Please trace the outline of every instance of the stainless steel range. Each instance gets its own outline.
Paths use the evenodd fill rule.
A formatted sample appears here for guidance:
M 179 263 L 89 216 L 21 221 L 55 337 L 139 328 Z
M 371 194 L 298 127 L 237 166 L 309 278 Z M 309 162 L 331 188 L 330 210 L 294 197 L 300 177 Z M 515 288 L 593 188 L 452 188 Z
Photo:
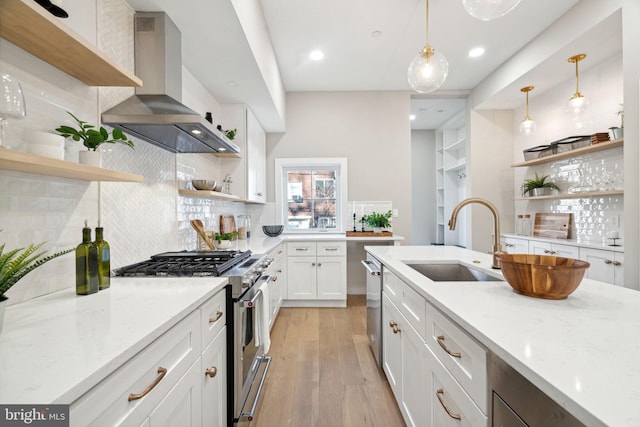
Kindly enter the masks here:
M 167 277 L 219 276 L 228 278 L 227 295 L 227 312 L 234 315 L 227 316 L 228 370 L 228 426 L 238 426 L 246 424 L 252 420 L 270 364 L 271 358 L 265 354 L 263 344 L 258 344 L 257 315 L 261 310 L 263 294 L 259 291 L 262 285 L 271 281 L 271 277 L 262 273 L 270 264 L 273 259 L 245 251 L 183 251 L 164 253 L 152 256 L 149 260 L 123 267 L 115 271 L 116 276 L 150 276 Z

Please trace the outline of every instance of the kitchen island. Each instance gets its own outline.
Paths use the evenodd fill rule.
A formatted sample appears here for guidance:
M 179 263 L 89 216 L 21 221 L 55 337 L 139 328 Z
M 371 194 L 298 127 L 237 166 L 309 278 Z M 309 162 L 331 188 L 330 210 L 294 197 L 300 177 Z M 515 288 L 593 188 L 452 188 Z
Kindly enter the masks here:
M 484 270 L 493 275 L 502 275 L 498 270 L 491 270 L 491 255 L 455 247 L 425 246 L 374 246 L 364 248 L 394 274 L 488 349 L 510 365 L 546 394 L 585 424 L 591 426 L 640 426 L 640 365 L 637 358 L 640 353 L 640 292 L 590 280 L 584 279 L 576 291 L 564 300 L 548 300 L 532 298 L 515 293 L 506 282 L 434 282 L 406 265 L 405 263 L 456 262 Z

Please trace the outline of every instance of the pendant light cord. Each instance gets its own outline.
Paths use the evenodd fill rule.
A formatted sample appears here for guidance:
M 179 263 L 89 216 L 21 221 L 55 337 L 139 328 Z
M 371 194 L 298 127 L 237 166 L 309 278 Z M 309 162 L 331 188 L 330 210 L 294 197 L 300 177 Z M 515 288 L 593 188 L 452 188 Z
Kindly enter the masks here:
M 425 25 L 426 33 L 426 45 L 424 46 L 428 47 L 429 45 L 429 1 L 427 0 L 425 0 L 426 20 L 426 27 Z

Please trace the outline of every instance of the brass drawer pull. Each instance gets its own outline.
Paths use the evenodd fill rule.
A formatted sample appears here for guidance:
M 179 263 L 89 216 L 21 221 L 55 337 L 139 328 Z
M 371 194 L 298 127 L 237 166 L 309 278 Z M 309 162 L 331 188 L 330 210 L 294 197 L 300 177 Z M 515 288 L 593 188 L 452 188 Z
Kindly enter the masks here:
M 215 323 L 217 321 L 223 316 L 223 312 L 219 311 L 216 312 L 216 317 L 214 318 L 209 318 L 209 324 Z
M 296 251 L 307 251 L 310 249 L 308 248 L 304 247 L 306 248 L 295 248 Z
M 167 373 L 167 369 L 159 366 L 157 371 L 158 375 L 156 378 L 142 393 L 138 394 L 131 393 L 128 397 L 128 401 L 137 400 L 147 395 L 151 390 L 157 386 Z
M 611 263 L 615 266 L 619 266 L 623 264 L 619 261 L 614 261 Z
M 458 414 L 453 414 L 448 408 L 444 402 L 442 396 L 444 394 L 444 390 L 443 389 L 439 389 L 436 391 L 436 395 L 442 407 L 448 415 L 452 418 L 457 420 L 461 420 L 461 416 Z
M 461 353 L 459 352 L 453 352 L 448 349 L 444 343 L 445 338 L 443 334 L 437 337 L 438 344 L 442 347 L 440 348 L 444 349 L 450 356 L 458 358 L 461 358 Z
M 397 325 L 397 322 L 393 321 L 391 321 L 390 320 L 389 325 L 393 330 L 393 333 L 396 334 L 401 332 Z
M 329 247 L 327 248 L 323 249 L 326 251 L 337 251 L 340 249 L 337 247 Z
M 277 273 L 281 273 L 284 271 L 281 269 L 276 270 Z
M 612 260 L 606 259 L 605 258 L 604 263 L 608 265 L 608 264 L 612 264 L 613 262 Z
M 216 367 L 212 367 L 207 369 L 206 368 L 205 375 L 211 377 L 209 378 L 214 378 L 217 374 L 217 369 Z

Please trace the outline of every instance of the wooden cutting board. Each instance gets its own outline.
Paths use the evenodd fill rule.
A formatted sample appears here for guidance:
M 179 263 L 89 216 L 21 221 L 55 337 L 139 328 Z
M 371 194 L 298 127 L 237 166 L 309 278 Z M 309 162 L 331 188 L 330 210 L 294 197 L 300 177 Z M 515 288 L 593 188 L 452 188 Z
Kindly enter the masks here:
M 235 217 L 232 215 L 221 215 L 220 218 L 220 233 L 223 234 L 238 231 L 236 230 Z
M 568 239 L 570 234 L 572 219 L 572 213 L 566 213 L 562 214 L 558 213 L 536 213 L 534 225 L 533 236 L 538 237 L 542 237 L 564 239 Z

